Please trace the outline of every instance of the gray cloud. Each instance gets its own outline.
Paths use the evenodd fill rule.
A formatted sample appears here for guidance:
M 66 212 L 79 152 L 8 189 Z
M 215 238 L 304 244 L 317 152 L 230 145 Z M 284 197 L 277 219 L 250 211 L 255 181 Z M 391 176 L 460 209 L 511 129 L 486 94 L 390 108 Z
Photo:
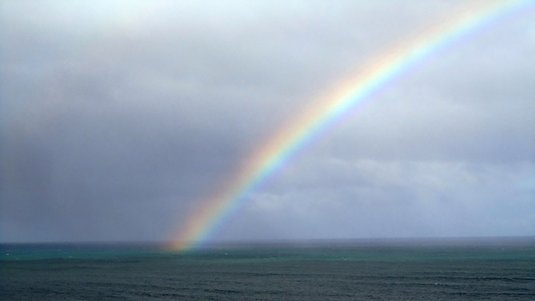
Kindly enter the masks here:
M 348 75 L 354 74 L 364 63 L 462 8 L 463 2 L 428 1 L 412 5 L 400 2 L 355 3 L 350 1 L 224 3 L 166 2 L 101 2 L 89 3 L 15 1 L 0 4 L 0 143 L 0 241 L 164 240 L 203 204 L 204 198 L 230 179 L 241 162 L 285 122 L 291 120 Z M 216 235 L 216 239 L 331 238 L 425 236 L 533 235 L 535 210 L 530 200 L 534 197 L 535 138 L 534 68 L 531 57 L 535 50 L 532 12 L 502 19 L 436 53 L 393 82 L 298 154 L 286 167 L 249 196 L 247 202 Z
M 530 235 L 533 228 L 533 163 L 509 165 L 450 162 L 394 161 L 389 162 L 368 160 L 352 161 L 328 160 L 322 164 L 298 166 L 307 171 L 307 177 L 299 176 L 288 170 L 276 181 L 282 188 L 271 193 L 256 193 L 244 209 L 246 218 L 238 219 L 228 225 L 227 235 L 236 232 L 250 239 L 265 236 L 276 239 L 331 237 L 336 238 L 361 237 L 467 236 L 504 235 Z M 251 230 L 250 224 L 256 224 L 255 230 Z

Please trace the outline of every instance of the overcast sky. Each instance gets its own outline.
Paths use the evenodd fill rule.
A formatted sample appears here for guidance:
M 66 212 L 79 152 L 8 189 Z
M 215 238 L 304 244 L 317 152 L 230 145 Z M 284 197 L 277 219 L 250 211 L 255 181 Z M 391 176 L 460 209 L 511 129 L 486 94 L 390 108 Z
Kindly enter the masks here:
M 463 9 L 467 1 L 436 1 L 113 1 L 1 1 L 0 12 L 0 241 L 94 241 L 165 240 L 203 205 L 204 199 L 229 179 L 244 160 L 285 123 L 296 117 L 333 86 L 356 73 L 363 64 Z M 535 235 L 535 7 L 502 18 L 442 49 L 405 73 L 298 154 L 290 163 L 247 197 L 247 203 L 216 232 L 215 240 L 480 236 Z

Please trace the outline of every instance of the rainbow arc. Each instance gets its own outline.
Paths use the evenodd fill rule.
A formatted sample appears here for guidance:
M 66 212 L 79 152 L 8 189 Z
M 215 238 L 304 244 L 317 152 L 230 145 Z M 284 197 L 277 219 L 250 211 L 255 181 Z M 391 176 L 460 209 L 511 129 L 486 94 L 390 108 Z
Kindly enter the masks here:
M 234 176 L 208 199 L 203 201 L 203 207 L 185 222 L 180 224 L 176 235 L 169 244 L 172 249 L 182 251 L 192 249 L 201 245 L 210 239 L 215 233 L 243 204 L 251 193 L 268 178 L 273 175 L 310 142 L 330 128 L 345 115 L 354 110 L 362 103 L 373 99 L 372 94 L 407 72 L 410 68 L 444 47 L 481 28 L 488 26 L 501 17 L 533 7 L 534 1 L 526 0 L 516 0 L 514 1 L 483 1 L 476 5 L 466 7 L 462 12 L 438 24 L 406 42 L 388 51 L 383 55 L 373 60 L 353 77 L 347 80 L 330 95 L 319 101 L 295 119 L 283 126 L 244 161 Z

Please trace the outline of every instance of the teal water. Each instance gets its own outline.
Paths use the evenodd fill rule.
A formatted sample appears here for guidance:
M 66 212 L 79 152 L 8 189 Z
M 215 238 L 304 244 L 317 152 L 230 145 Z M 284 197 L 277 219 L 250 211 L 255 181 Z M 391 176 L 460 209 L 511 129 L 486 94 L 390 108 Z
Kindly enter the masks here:
M 490 242 L 481 241 L 469 243 L 463 242 L 434 243 L 396 242 L 327 242 L 308 244 L 267 244 L 222 246 L 182 254 L 163 250 L 153 245 L 53 245 L 0 245 L 0 300 L 7 300 L 256 300 L 282 299 L 287 300 L 535 300 L 535 240 Z

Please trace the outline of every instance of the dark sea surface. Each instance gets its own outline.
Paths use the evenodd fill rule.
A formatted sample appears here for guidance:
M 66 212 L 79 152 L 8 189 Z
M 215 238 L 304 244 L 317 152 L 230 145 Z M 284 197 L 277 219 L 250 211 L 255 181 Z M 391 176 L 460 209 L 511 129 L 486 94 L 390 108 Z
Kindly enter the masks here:
M 180 253 L 163 250 L 154 245 L 96 244 L 0 244 L 0 300 L 243 300 L 501 300 L 535 300 L 535 238 L 526 239 L 422 241 L 328 241 L 301 243 L 243 244 L 220 245 L 194 252 Z

